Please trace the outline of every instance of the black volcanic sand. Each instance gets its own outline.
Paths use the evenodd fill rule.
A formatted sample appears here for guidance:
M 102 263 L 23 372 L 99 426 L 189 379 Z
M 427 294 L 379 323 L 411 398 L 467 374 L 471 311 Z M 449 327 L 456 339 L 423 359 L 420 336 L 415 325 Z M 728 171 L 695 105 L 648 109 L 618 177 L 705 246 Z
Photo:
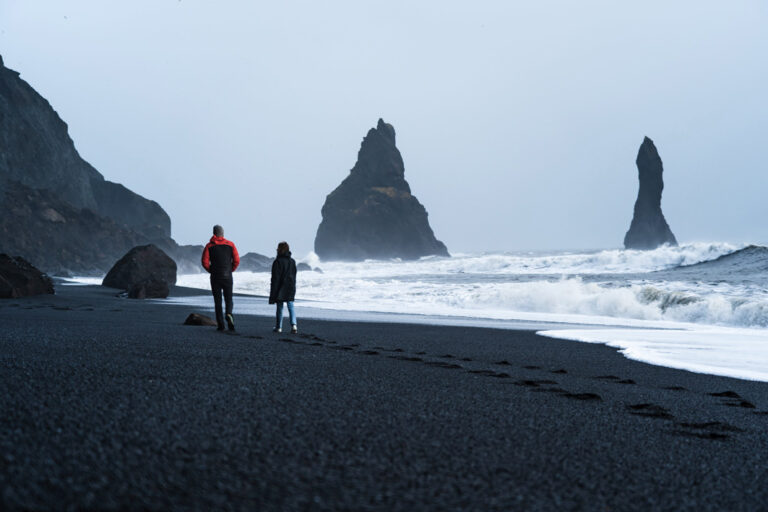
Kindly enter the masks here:
M 301 335 L 272 334 L 270 317 L 237 317 L 238 335 L 218 334 L 213 328 L 181 326 L 190 308 L 116 298 L 113 290 L 96 287 L 58 287 L 58 295 L 0 301 L 0 506 L 6 510 L 31 509 L 454 510 L 768 510 L 768 384 L 694 374 L 630 361 L 606 346 L 539 338 L 533 332 L 470 328 L 300 320 Z

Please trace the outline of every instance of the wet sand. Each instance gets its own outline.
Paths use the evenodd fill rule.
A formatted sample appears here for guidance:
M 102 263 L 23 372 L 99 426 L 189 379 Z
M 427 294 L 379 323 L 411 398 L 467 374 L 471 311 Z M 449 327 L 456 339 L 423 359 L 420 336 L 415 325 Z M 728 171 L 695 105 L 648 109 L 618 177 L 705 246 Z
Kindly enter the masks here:
M 768 384 L 691 373 L 630 361 L 609 347 L 539 337 L 532 332 L 474 328 L 300 320 L 300 335 L 271 334 L 272 318 L 237 316 L 237 335 L 217 333 L 214 328 L 182 326 L 190 308 L 117 298 L 109 288 L 57 286 L 57 295 L 0 302 L 0 509 L 32 509 L 435 510 L 768 510 Z

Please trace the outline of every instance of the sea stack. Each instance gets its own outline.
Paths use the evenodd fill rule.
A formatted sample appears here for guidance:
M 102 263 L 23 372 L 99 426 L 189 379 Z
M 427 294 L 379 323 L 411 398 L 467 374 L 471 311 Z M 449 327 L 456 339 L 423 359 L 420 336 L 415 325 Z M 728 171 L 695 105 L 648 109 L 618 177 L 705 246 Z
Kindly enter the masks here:
M 404 164 L 400 153 L 396 146 L 394 127 L 379 118 L 376 128 L 370 129 L 362 142 L 356 163 L 349 174 L 335 190 L 328 195 L 322 210 L 322 221 L 319 225 L 314 244 L 316 254 L 324 260 L 352 260 L 401 258 L 411 260 L 430 255 L 449 256 L 446 246 L 436 238 L 429 224 L 427 211 L 412 193 L 404 177 Z
M 653 249 L 665 244 L 676 246 L 677 241 L 666 221 L 661 209 L 661 198 L 663 190 L 663 166 L 662 161 L 654 144 L 650 138 L 646 137 L 640 147 L 636 161 L 639 179 L 639 192 L 634 208 L 634 215 L 629 229 L 624 238 L 624 245 L 626 249 Z

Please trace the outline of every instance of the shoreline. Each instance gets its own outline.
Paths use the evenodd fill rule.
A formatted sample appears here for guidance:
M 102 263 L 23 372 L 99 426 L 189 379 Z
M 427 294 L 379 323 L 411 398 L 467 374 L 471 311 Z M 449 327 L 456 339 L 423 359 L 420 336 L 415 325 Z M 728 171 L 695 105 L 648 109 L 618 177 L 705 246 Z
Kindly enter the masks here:
M 181 326 L 191 308 L 116 298 L 114 290 L 97 287 L 58 287 L 58 295 L 0 301 L 2 381 L 8 392 L 0 395 L 1 503 L 8 509 L 93 508 L 327 510 L 500 509 L 751 510 L 763 508 L 768 496 L 765 485 L 768 452 L 754 448 L 768 443 L 768 384 L 706 375 L 634 362 L 607 346 L 543 338 L 530 331 L 427 325 L 300 320 L 300 335 L 272 334 L 270 318 L 238 316 L 238 335 L 217 333 L 214 328 Z
M 437 325 L 449 327 L 471 327 L 510 330 L 531 330 L 542 336 L 581 343 L 596 343 L 617 349 L 624 357 L 638 362 L 697 373 L 768 383 L 768 353 L 761 348 L 768 343 L 768 335 L 761 332 L 756 335 L 753 329 L 711 325 L 680 324 L 663 327 L 651 325 L 644 326 L 545 321 L 448 316 L 321 308 L 313 307 L 313 301 L 301 300 L 297 304 L 300 309 L 300 317 L 318 320 L 373 323 L 399 323 L 419 325 Z M 174 286 L 168 305 L 193 307 L 213 313 L 213 307 L 209 294 L 204 289 Z M 236 293 L 235 297 L 240 299 L 236 305 L 236 313 L 265 317 L 274 317 L 274 306 L 266 304 L 266 296 Z M 696 361 L 690 347 L 698 344 L 698 351 L 719 351 L 721 359 L 713 361 L 711 357 Z M 734 356 L 751 348 L 749 358 Z

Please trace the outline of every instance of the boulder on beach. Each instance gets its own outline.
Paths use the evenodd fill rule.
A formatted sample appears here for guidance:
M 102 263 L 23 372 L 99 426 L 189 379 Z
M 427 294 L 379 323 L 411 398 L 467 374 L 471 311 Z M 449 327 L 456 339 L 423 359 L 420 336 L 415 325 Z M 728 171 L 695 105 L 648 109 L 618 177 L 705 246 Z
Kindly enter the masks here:
M 358 155 L 358 159 L 350 173 L 335 190 L 328 195 L 322 210 L 322 220 L 318 228 L 314 244 L 315 251 L 320 258 L 328 260 L 354 260 L 399 258 L 412 260 L 429 255 L 449 256 L 446 246 L 436 238 L 429 224 L 427 211 L 411 192 L 410 187 L 404 177 L 404 163 L 395 142 L 395 129 L 380 118 L 376 128 L 371 128 L 363 140 Z
M 664 186 L 663 181 L 663 166 L 662 161 L 651 138 L 645 137 L 637 155 L 636 164 L 638 169 L 639 183 L 639 190 L 630 227 L 624 238 L 624 245 L 626 249 L 653 249 L 665 244 L 676 246 L 677 241 L 665 219 L 661 209 L 661 197 Z
M 167 297 L 169 287 L 175 284 L 177 267 L 175 262 L 164 252 L 153 244 L 133 248 L 115 264 L 105 277 L 101 285 L 126 290 L 131 298 L 162 298 Z
M 217 326 L 216 321 L 211 318 L 207 316 L 195 313 L 190 313 L 182 325 L 203 326 Z
M 24 259 L 20 257 L 12 257 L 6 254 L 0 254 L 0 298 L 14 298 L 44 294 L 54 294 L 54 289 L 53 284 L 51 279 Z
M 168 283 L 155 279 L 151 279 L 132 285 L 128 290 L 128 298 L 136 299 L 157 298 L 165 298 L 169 295 L 170 291 Z

